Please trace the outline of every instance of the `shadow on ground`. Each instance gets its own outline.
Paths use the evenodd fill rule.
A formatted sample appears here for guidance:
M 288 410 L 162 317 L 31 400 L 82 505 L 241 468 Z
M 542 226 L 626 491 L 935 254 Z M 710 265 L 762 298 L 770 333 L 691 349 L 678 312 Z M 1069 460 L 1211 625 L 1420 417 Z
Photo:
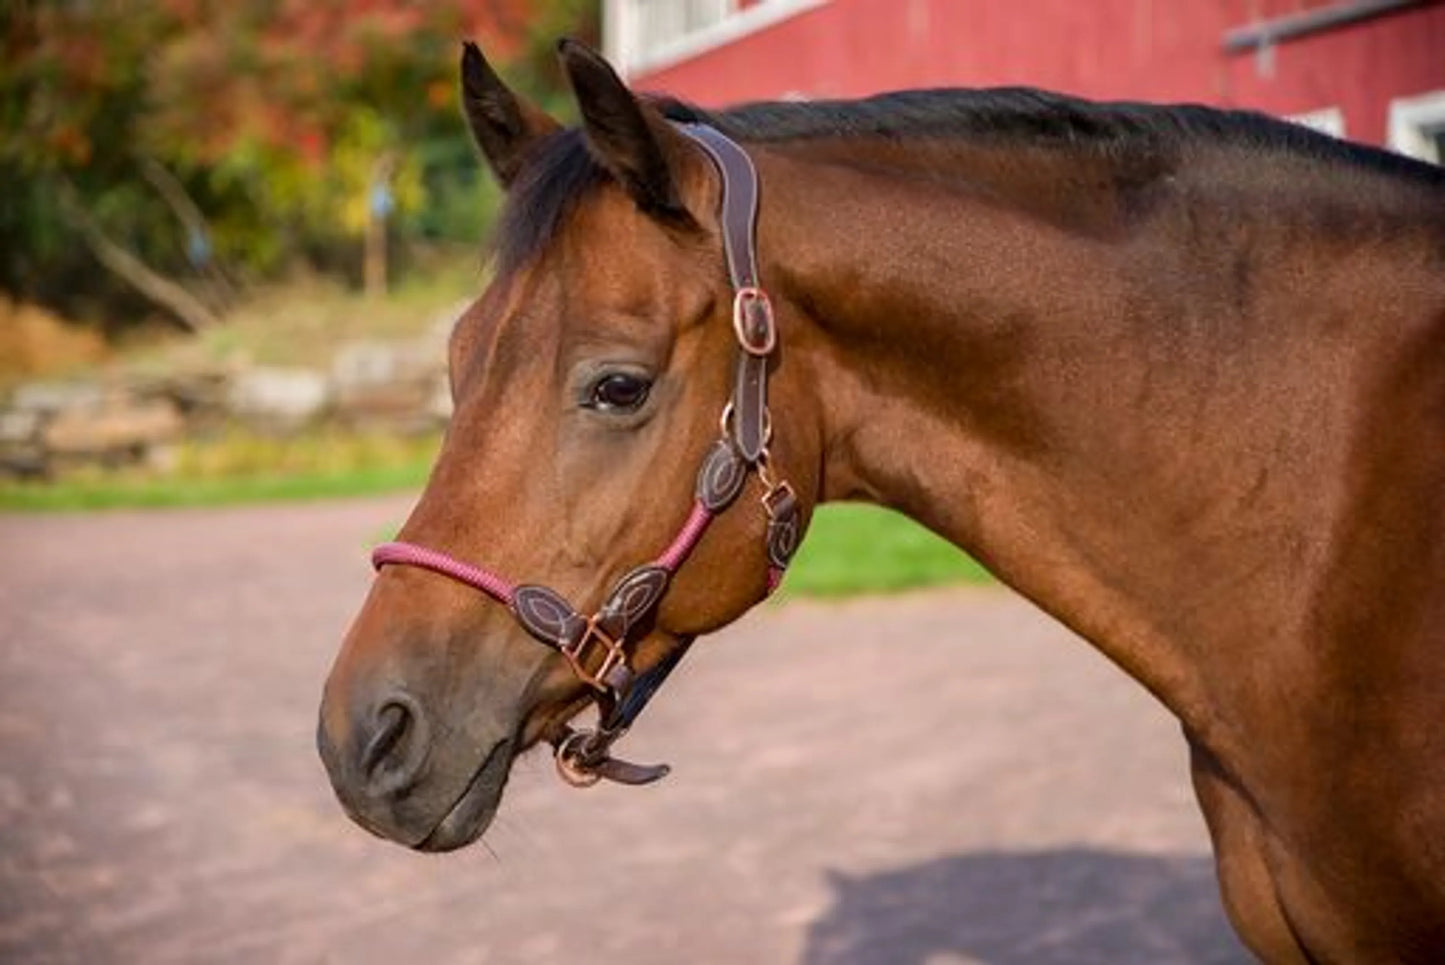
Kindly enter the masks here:
M 1240 963 L 1252 960 L 1235 939 L 1220 906 L 1211 860 L 1196 856 L 1141 856 L 1083 848 L 1028 853 L 986 852 L 954 856 L 888 872 L 858 876 L 828 872 L 834 905 L 808 930 L 803 965 L 917 965 L 964 960 L 1000 965 L 1120 965 L 1124 963 Z

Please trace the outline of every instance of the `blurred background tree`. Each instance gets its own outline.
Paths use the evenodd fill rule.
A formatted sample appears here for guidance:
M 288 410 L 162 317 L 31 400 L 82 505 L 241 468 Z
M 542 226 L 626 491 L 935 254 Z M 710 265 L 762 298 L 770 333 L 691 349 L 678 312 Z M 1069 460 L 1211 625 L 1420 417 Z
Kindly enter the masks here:
M 479 166 L 458 112 L 456 66 L 460 39 L 476 37 L 517 87 L 558 111 L 567 104 L 551 52 L 554 38 L 567 33 L 595 42 L 598 30 L 597 0 L 461 0 L 443 5 L 402 0 L 86 0 L 12 0 L 0 9 L 0 179 L 0 290 L 117 329 L 158 314 L 189 330 L 214 326 L 249 286 L 298 272 L 324 273 L 361 284 L 365 233 L 384 215 L 397 272 L 435 248 L 477 244 L 498 204 L 495 191 Z

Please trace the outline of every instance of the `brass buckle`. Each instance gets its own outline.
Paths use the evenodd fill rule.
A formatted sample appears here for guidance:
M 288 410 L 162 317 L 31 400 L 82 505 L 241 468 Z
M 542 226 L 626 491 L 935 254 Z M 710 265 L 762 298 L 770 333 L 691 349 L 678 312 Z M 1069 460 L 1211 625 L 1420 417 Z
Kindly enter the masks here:
M 614 639 L 599 628 L 597 615 L 588 619 L 586 629 L 573 648 L 559 648 L 572 667 L 574 673 L 585 683 L 604 694 L 613 689 L 604 680 L 615 667 L 626 664 L 626 655 L 621 642 Z M 588 646 L 594 643 L 600 644 L 607 653 L 595 674 L 589 673 L 585 667 Z
M 740 346 L 749 354 L 760 357 L 769 355 L 776 346 L 777 334 L 772 305 L 766 293 L 759 287 L 747 286 L 736 290 L 733 306 L 733 326 Z M 750 312 L 756 312 L 756 320 L 749 317 Z
M 795 494 L 793 489 L 788 481 L 779 481 L 775 483 L 764 480 L 768 487 L 767 491 L 760 497 L 760 501 L 769 519 L 775 521 L 778 517 L 778 507 L 789 499 L 793 498 Z

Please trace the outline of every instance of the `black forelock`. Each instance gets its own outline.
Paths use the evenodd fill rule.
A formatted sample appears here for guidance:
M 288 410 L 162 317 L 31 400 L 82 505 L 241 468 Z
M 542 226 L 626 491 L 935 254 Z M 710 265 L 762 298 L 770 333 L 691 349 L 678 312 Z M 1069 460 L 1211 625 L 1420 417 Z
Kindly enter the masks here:
M 609 179 L 610 175 L 589 153 L 581 128 L 568 128 L 551 135 L 534 148 L 509 190 L 494 238 L 498 273 L 504 275 L 514 271 L 545 248 L 561 228 L 568 215 L 584 197 Z

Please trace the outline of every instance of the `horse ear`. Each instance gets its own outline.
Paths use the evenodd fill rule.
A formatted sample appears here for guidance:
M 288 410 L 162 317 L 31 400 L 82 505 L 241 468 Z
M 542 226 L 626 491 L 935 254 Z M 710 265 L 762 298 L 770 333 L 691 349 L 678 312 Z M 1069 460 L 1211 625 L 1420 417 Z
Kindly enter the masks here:
M 679 136 L 656 111 L 640 103 L 601 55 L 572 39 L 563 39 L 558 46 L 559 55 L 574 92 L 581 113 L 586 142 L 593 157 L 617 179 L 645 213 L 692 222 L 679 190 L 677 178 L 670 163 L 688 155 Z
M 475 140 L 500 183 L 507 188 L 515 178 L 530 148 L 547 135 L 559 129 L 557 122 L 539 108 L 520 98 L 505 85 L 474 43 L 466 42 L 463 46 L 461 65 L 463 107 Z

